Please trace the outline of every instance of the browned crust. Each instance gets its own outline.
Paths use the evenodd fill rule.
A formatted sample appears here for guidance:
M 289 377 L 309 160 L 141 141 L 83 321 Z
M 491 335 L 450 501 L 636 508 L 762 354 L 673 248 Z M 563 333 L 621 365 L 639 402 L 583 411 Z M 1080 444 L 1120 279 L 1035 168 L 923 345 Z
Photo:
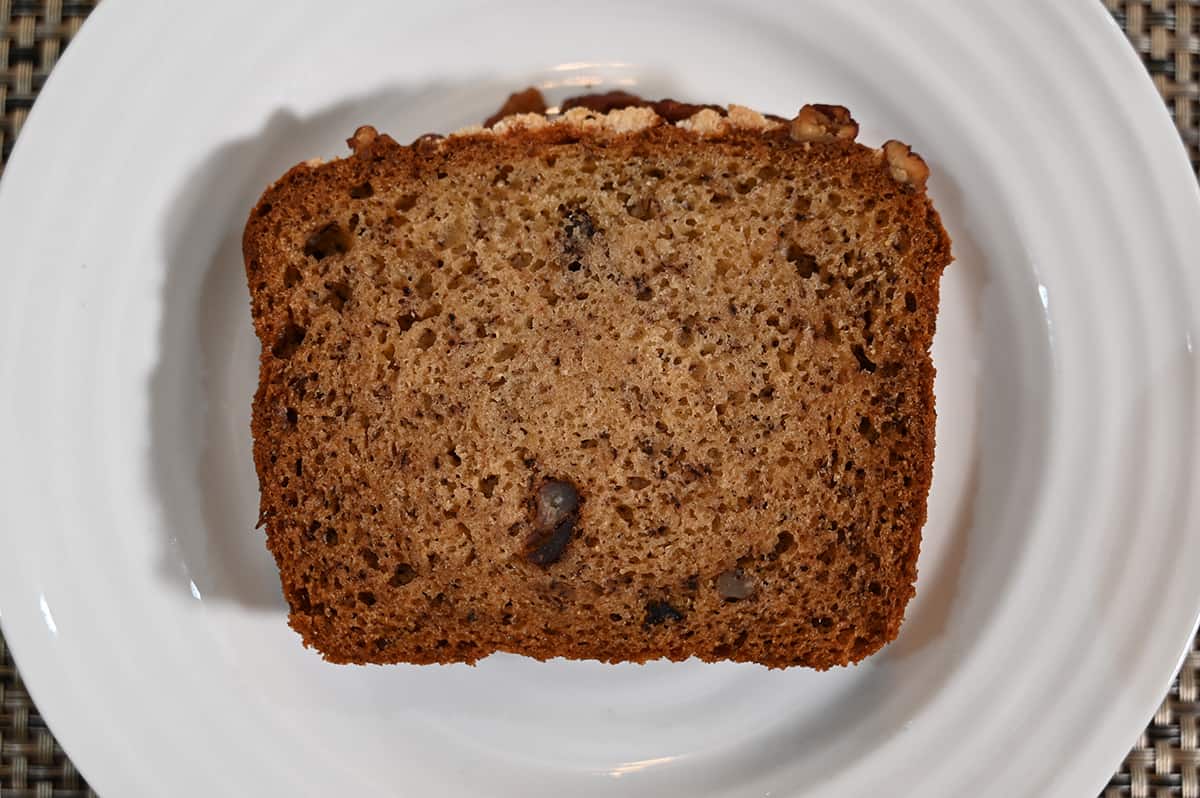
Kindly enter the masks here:
M 262 486 L 261 519 L 267 527 L 268 545 L 279 564 L 284 592 L 291 608 L 289 622 L 302 638 L 332 662 L 396 661 L 364 657 L 358 649 L 346 648 L 309 614 L 309 598 L 291 568 L 296 520 L 285 517 L 291 499 L 270 482 L 272 435 L 281 422 L 271 397 L 287 371 L 271 350 L 286 338 L 290 319 L 273 298 L 285 280 L 275 209 L 302 206 L 305 198 L 331 189 L 370 181 L 409 180 L 465 161 L 503 163 L 561 145 L 602 146 L 609 152 L 667 149 L 694 146 L 704 135 L 670 124 L 657 124 L 631 133 L 613 134 L 568 124 L 554 124 L 534 129 L 513 127 L 501 132 L 422 140 L 405 147 L 369 128 L 360 129 L 350 141 L 355 156 L 322 164 L 299 163 L 267 189 L 250 214 L 242 240 L 256 333 L 262 344 L 259 385 L 255 395 L 252 424 L 255 462 Z M 922 264 L 917 303 L 923 310 L 919 339 L 911 341 L 912 351 L 926 354 L 918 369 L 917 389 L 924 409 L 913 422 L 918 434 L 912 474 L 914 495 L 927 495 L 932 477 L 935 418 L 933 390 L 934 368 L 928 354 L 934 332 L 941 271 L 951 261 L 950 240 L 923 189 L 927 167 L 906 147 L 884 152 L 868 149 L 842 133 L 849 117 L 824 106 L 815 115 L 802 110 L 804 134 L 795 135 L 795 123 L 763 131 L 730 126 L 706 138 L 723 146 L 767 154 L 774 147 L 804 147 L 812 163 L 853 170 L 875 182 L 881 194 L 901 185 L 900 200 L 911 216 L 927 220 L 914 234 L 912 262 Z M 907 601 L 913 595 L 922 526 L 926 521 L 927 503 L 920 501 L 909 518 L 909 547 L 900 559 L 903 593 L 893 605 L 885 627 L 875 638 L 855 649 L 830 647 L 809 652 L 800 664 L 821 669 L 862 659 L 896 637 Z M 661 639 L 614 641 L 602 652 L 588 652 L 601 660 L 642 662 L 663 657 L 674 660 L 695 656 L 703 660 L 746 659 L 736 654 L 719 654 L 699 641 L 693 646 L 663 646 Z M 403 662 L 426 663 L 474 660 L 500 649 L 540 659 L 574 655 L 550 640 L 493 638 L 484 646 L 466 653 L 427 650 L 421 655 L 405 655 Z M 798 664 L 794 651 L 781 651 L 777 657 L 759 654 L 751 660 L 778 667 Z M 811 135 L 814 123 L 820 135 Z
M 511 94 L 498 110 L 484 121 L 484 126 L 489 128 L 502 119 L 511 115 L 531 113 L 542 114 L 548 109 L 541 92 L 536 87 L 530 87 L 522 91 Z
M 612 90 L 605 92 L 595 92 L 572 96 L 564 100 L 559 107 L 559 112 L 563 113 L 577 108 L 589 110 L 601 114 L 628 108 L 649 108 L 668 123 L 675 123 L 689 118 L 703 110 L 710 110 L 722 116 L 728 116 L 728 109 L 724 106 L 708 103 L 688 103 L 672 99 L 650 100 L 623 90 Z M 509 116 L 527 113 L 544 114 L 549 109 L 539 89 L 530 87 L 521 92 L 513 93 L 498 110 L 484 121 L 484 127 L 491 128 L 499 121 Z M 787 122 L 781 117 L 767 113 L 766 118 L 779 122 Z M 817 108 L 831 109 L 835 106 L 811 106 Z
M 674 123 L 687 119 L 704 109 L 709 109 L 723 116 L 727 115 L 727 110 L 720 105 L 684 103 L 672 99 L 648 100 L 628 92 L 617 90 L 608 92 L 579 95 L 564 100 L 560 107 L 561 111 L 565 112 L 575 108 L 582 108 L 603 114 L 627 108 L 650 108 L 667 122 Z

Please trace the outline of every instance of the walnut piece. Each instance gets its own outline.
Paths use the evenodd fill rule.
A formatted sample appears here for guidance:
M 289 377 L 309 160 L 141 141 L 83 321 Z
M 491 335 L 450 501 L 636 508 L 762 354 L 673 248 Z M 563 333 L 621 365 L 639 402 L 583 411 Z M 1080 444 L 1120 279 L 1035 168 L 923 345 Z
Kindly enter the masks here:
M 373 126 L 368 125 L 364 125 L 357 128 L 352 136 L 346 142 L 349 147 L 357 154 L 363 152 L 373 144 L 379 135 L 377 131 Z
M 836 139 L 852 140 L 858 135 L 858 125 L 846 108 L 837 105 L 807 104 L 801 108 L 797 115 L 790 123 L 790 134 L 792 139 L 798 141 L 828 141 Z
M 910 146 L 896 140 L 888 140 L 882 147 L 884 157 L 889 167 L 892 176 L 897 182 L 911 185 L 918 190 L 923 188 L 929 175 L 929 168 L 922 158 L 911 150 Z

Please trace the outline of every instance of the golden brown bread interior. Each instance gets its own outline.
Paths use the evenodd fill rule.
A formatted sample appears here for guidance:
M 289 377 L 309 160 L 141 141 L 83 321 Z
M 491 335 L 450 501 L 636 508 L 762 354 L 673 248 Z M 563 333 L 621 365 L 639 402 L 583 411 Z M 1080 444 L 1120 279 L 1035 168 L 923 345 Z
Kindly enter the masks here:
M 619 661 L 696 657 L 825 668 L 862 659 L 896 636 L 913 587 L 934 451 L 933 369 L 929 355 L 942 273 L 951 245 L 924 189 L 925 163 L 896 141 L 874 150 L 853 141 L 858 128 L 842 107 L 805 106 L 793 120 L 778 121 L 733 105 L 724 116 L 708 107 L 672 125 L 649 108 L 513 116 L 445 138 L 424 137 L 408 147 L 362 127 L 346 159 L 297 165 L 266 191 L 246 225 L 244 251 L 256 330 L 264 348 L 252 420 L 262 513 L 296 631 L 331 662 L 471 662 L 494 651 Z

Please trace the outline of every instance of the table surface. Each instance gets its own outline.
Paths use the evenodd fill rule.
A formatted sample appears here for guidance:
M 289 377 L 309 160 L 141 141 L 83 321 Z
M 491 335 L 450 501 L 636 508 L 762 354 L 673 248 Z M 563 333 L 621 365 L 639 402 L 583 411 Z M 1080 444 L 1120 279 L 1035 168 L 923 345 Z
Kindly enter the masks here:
M 1136 737 L 1131 729 L 1132 748 L 1101 795 L 1105 798 L 1200 798 L 1200 635 L 1150 724 Z M 1102 0 L 1141 57 L 1169 109 L 1200 179 L 1200 0 Z M 47 75 L 98 0 L 0 0 L 0 170 Z M 30 699 L 0 635 L 0 794 L 7 798 L 81 798 L 95 796 L 52 735 Z

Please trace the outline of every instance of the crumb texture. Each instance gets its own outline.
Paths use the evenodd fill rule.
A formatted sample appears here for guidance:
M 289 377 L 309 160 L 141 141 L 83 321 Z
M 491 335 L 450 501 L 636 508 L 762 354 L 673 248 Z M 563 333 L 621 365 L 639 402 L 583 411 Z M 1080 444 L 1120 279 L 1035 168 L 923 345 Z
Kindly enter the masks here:
M 883 154 L 835 134 L 799 135 L 755 115 L 754 127 L 729 124 L 706 136 L 667 122 L 601 136 L 585 125 L 514 126 L 402 146 L 365 128 L 354 135 L 354 156 L 317 166 L 299 165 L 267 191 L 247 222 L 244 244 L 255 326 L 264 348 L 252 430 L 269 546 L 278 562 L 293 627 L 331 662 L 471 662 L 494 651 L 619 661 L 696 657 L 824 668 L 859 660 L 895 636 L 912 592 L 933 456 L 932 342 L 940 273 L 950 258 L 949 241 L 922 187 L 904 182 Z

